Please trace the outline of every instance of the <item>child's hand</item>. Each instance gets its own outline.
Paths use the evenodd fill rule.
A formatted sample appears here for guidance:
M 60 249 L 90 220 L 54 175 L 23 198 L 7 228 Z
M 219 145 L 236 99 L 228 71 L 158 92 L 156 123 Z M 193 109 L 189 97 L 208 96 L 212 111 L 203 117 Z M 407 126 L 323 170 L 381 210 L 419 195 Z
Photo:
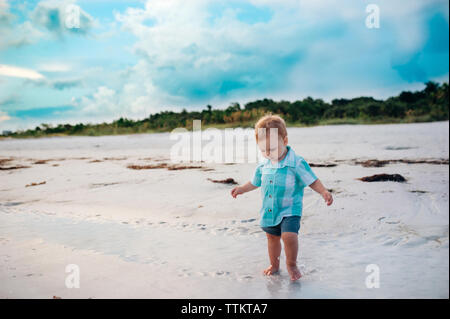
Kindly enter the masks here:
M 241 187 L 239 186 L 234 187 L 231 191 L 231 196 L 234 198 L 236 198 L 238 194 L 239 195 L 244 193 Z
M 325 191 L 322 195 L 322 196 L 324 199 L 327 205 L 330 206 L 332 204 L 333 200 L 333 198 L 330 192 L 329 191 Z

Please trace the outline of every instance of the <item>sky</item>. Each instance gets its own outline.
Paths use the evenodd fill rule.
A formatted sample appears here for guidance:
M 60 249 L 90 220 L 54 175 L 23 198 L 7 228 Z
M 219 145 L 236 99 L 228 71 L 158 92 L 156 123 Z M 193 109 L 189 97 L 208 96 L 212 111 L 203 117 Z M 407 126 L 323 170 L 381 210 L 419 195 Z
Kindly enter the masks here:
M 326 100 L 367 96 L 383 99 L 407 90 L 422 90 L 426 81 L 449 82 L 449 2 L 445 0 L 282 0 L 127 0 L 54 0 L 32 1 L 0 0 L 0 130 L 25 130 L 42 124 L 110 122 L 121 117 L 140 119 L 161 111 L 202 110 L 208 105 L 222 109 L 235 102 L 242 104 L 264 98 L 295 101 L 309 96 Z

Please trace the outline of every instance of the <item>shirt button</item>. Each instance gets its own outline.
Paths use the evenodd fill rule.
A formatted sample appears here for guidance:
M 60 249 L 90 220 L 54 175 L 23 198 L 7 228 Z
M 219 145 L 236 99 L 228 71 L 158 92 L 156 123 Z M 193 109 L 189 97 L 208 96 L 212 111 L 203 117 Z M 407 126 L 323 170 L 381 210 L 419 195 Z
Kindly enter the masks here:
M 269 213 L 270 212 L 273 210 L 269 209 Z

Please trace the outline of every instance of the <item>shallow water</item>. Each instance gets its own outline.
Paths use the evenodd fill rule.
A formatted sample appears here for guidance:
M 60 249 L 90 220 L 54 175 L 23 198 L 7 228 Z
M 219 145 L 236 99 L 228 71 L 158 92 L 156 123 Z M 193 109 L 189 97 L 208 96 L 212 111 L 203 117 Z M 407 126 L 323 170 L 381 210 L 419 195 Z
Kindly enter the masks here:
M 265 265 L 264 255 L 260 253 L 265 250 L 265 239 L 259 236 L 246 236 L 212 235 L 205 232 L 185 231 L 168 227 L 144 225 L 131 225 L 109 222 L 77 221 L 67 218 L 62 218 L 44 214 L 9 212 L 0 208 L 0 233 L 4 236 L 12 236 L 18 240 L 39 238 L 49 243 L 57 243 L 78 250 L 86 250 L 108 255 L 114 255 L 127 262 L 147 264 L 157 272 L 162 268 L 172 276 L 168 281 L 176 280 L 185 292 L 186 296 L 193 296 L 197 298 L 228 298 L 232 297 L 245 298 L 343 298 L 342 292 L 308 280 L 294 283 L 290 282 L 286 271 L 270 278 L 262 276 L 261 271 Z M 177 297 L 178 291 L 165 291 Z M 213 291 L 209 290 L 211 286 L 215 287 Z M 191 288 L 185 289 L 190 284 Z
M 435 277 L 436 273 L 443 275 L 448 268 L 448 243 L 446 252 L 437 257 L 435 253 L 436 248 L 431 245 L 423 246 L 419 242 L 420 254 L 414 249 L 417 245 L 401 247 L 370 238 L 361 238 L 360 233 L 349 234 L 343 238 L 332 238 L 314 234 L 302 236 L 300 240 L 300 267 L 304 276 L 299 282 L 294 283 L 290 282 L 281 258 L 282 274 L 271 277 L 261 276 L 261 269 L 266 266 L 265 240 L 263 236 L 215 234 L 190 229 L 184 230 L 178 227 L 159 225 L 132 225 L 110 222 L 80 221 L 36 213 L 8 212 L 4 209 L 0 209 L 0 232 L 2 236 L 13 237 L 19 240 L 40 238 L 49 243 L 57 243 L 78 250 L 87 250 L 108 255 L 114 255 L 127 262 L 147 264 L 157 270 L 163 268 L 182 285 L 191 287 L 184 290 L 187 296 L 218 298 L 238 297 L 244 298 L 410 298 L 445 297 L 445 287 L 441 280 Z M 367 275 L 366 266 L 374 262 L 381 270 L 381 287 L 377 289 L 369 289 L 365 286 Z M 425 263 L 428 273 L 423 273 L 424 268 L 416 265 Z M 165 291 L 176 296 L 178 291 Z M 215 286 L 214 291 L 208 291 L 210 286 Z M 428 285 L 423 284 L 424 279 L 430 281 Z

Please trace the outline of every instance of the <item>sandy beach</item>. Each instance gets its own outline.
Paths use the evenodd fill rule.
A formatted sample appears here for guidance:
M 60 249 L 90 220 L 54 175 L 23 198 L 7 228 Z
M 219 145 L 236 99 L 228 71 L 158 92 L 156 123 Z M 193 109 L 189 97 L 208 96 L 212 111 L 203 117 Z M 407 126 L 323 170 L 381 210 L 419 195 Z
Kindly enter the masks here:
M 267 278 L 261 272 L 269 264 L 265 234 L 258 225 L 261 202 L 259 189 L 234 199 L 230 195 L 231 185 L 210 181 L 232 178 L 241 185 L 251 179 L 256 163 L 200 163 L 184 169 L 153 168 L 135 169 L 128 167 L 169 163 L 172 142 L 168 133 L 91 137 L 61 137 L 34 139 L 0 139 L 0 298 L 192 298 L 449 298 L 449 140 L 449 121 L 443 122 L 406 124 L 319 126 L 307 128 L 288 128 L 289 145 L 310 164 L 322 183 L 332 192 L 334 203 L 328 208 L 322 198 L 310 188 L 306 188 L 299 240 L 299 263 L 303 276 L 298 282 L 291 283 L 281 253 L 281 274 Z M 402 175 L 407 182 L 363 182 L 359 178 L 381 173 Z M 80 273 L 80 288 L 66 288 L 66 265 L 78 265 Z M 366 267 L 374 263 L 379 269 L 379 288 L 368 288 Z M 379 165 L 363 165 L 367 160 L 390 161 Z

